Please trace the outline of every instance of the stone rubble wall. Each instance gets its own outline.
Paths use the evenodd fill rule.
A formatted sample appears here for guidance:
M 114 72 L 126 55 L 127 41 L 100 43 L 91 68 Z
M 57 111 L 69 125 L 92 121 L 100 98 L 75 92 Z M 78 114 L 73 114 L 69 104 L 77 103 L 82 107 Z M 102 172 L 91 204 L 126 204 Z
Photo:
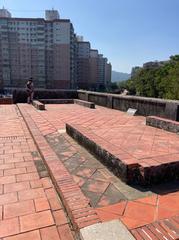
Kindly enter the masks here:
M 155 98 L 151 98 L 132 96 L 123 96 L 115 94 L 103 93 L 85 91 L 79 90 L 78 93 L 78 98 L 82 100 L 93 102 L 96 104 L 101 106 L 119 110 L 123 111 L 127 111 L 130 107 L 131 108 L 137 109 L 137 113 L 138 115 L 147 116 L 152 115 L 162 117 L 164 117 L 172 120 L 179 121 L 179 101 L 160 99 Z

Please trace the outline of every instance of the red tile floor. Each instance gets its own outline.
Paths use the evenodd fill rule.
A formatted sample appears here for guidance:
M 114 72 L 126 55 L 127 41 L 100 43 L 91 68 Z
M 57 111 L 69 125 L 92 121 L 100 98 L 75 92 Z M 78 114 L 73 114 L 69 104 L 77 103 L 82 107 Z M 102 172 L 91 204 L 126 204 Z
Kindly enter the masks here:
M 171 159 L 178 156 L 179 152 L 179 139 L 178 135 L 147 126 L 145 126 L 145 117 L 135 117 L 129 116 L 122 112 L 100 107 L 96 109 L 89 109 L 76 105 L 69 105 L 46 105 L 46 111 L 37 111 L 31 106 L 26 106 L 26 110 L 41 132 L 47 139 L 50 142 L 53 135 L 59 138 L 56 148 L 62 153 L 61 158 L 69 172 L 74 175 L 74 179 L 79 185 L 84 193 L 89 193 L 88 197 L 92 199 L 97 212 L 101 221 L 106 221 L 114 219 L 121 219 L 126 226 L 140 239 L 156 239 L 150 237 L 150 232 L 148 238 L 143 236 L 143 226 L 148 226 L 147 231 L 151 224 L 162 219 L 169 219 L 170 224 L 175 221 L 175 226 L 177 226 L 177 220 L 172 220 L 172 217 L 179 215 L 179 182 L 170 183 L 157 186 L 151 189 L 138 189 L 135 187 L 128 186 L 118 180 L 105 169 L 105 167 L 98 166 L 98 161 L 90 160 L 95 168 L 95 172 L 87 159 L 88 155 L 82 153 L 78 145 L 73 142 L 69 137 L 65 135 L 64 131 L 66 123 L 72 123 L 79 124 L 89 129 L 95 134 L 108 141 L 115 146 L 120 147 L 137 160 L 148 161 L 149 158 L 153 161 L 160 161 L 164 156 Z M 110 185 L 119 191 L 115 191 L 110 190 L 106 197 L 105 193 Z M 72 161 L 71 157 L 78 153 L 80 156 L 75 157 L 76 161 Z M 64 138 L 69 146 L 65 146 L 58 144 L 64 142 Z M 109 201 L 117 196 L 115 203 L 111 201 Z M 85 167 L 80 165 L 86 164 Z M 69 161 L 71 158 L 71 164 Z
M 0 105 L 0 185 L 0 240 L 27 240 L 31 239 L 36 240 L 72 240 L 73 236 L 70 227 L 69 221 L 49 177 L 40 178 L 35 163 L 36 161 L 40 161 L 40 156 L 29 132 L 16 106 L 14 105 Z
M 138 160 L 142 159 L 142 162 L 148 161 L 150 160 L 160 162 L 165 160 L 162 160 L 168 158 L 171 160 L 179 157 L 179 139 L 177 135 L 172 133 L 148 126 L 145 125 L 145 118 L 140 116 L 136 117 L 130 116 L 122 112 L 105 108 L 99 107 L 95 109 L 89 109 L 76 105 L 72 104 L 64 105 L 50 105 L 50 104 L 46 106 L 47 111 L 39 113 L 33 114 L 32 118 L 34 117 L 35 122 L 38 123 L 39 129 L 46 135 L 56 130 L 65 128 L 66 122 L 71 123 L 78 124 L 89 129 L 94 133 L 113 145 L 123 149 L 126 153 Z

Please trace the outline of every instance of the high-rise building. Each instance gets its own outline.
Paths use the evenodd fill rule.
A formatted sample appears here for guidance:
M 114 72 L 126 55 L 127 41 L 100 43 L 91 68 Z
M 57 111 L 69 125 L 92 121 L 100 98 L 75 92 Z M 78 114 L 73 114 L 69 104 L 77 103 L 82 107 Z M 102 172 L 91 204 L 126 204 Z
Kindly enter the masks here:
M 108 63 L 108 59 L 103 57 L 103 55 L 98 53 L 98 50 L 91 49 L 90 51 L 89 70 L 90 68 L 89 82 L 88 87 L 93 90 L 99 89 L 103 89 L 110 85 L 111 81 L 111 74 L 112 68 L 110 63 Z
M 64 20 L 60 20 L 48 21 L 46 23 L 46 72 L 47 88 L 69 88 L 73 87 L 74 77 L 74 31 L 73 26 L 69 20 Z
M 82 36 L 76 36 L 76 76 L 77 76 L 76 80 L 78 88 L 91 90 L 102 89 L 110 85 L 111 79 L 111 65 L 112 64 L 108 63 L 108 59 L 103 57 L 103 55 L 98 53 L 98 50 L 91 49 L 90 44 L 90 42 L 84 41 Z
M 107 59 L 100 55 L 99 55 L 97 50 L 91 50 L 89 42 L 83 41 L 83 37 L 75 35 L 73 26 L 69 19 L 61 19 L 57 10 L 48 10 L 45 12 L 46 18 L 13 18 L 7 10 L 3 8 L 0 11 L 0 88 L 24 87 L 27 80 L 31 77 L 33 78 L 36 88 L 48 88 L 67 89 L 72 88 L 95 89 L 100 84 L 105 84 L 106 80 L 105 75 L 107 63 Z
M 90 65 L 89 66 L 90 51 L 90 43 L 88 42 L 81 41 L 77 41 L 77 84 L 78 88 L 84 89 L 88 89 L 89 85 Z
M 90 76 L 89 85 L 90 89 L 95 90 L 97 88 L 98 78 L 99 74 L 98 73 L 99 69 L 98 71 L 98 50 L 92 49 L 90 51 Z
M 58 16 L 55 10 L 52 10 L 54 14 L 55 19 L 50 15 L 51 20 L 47 20 L 34 18 L 22 18 L 0 17 L 0 51 L 1 55 L 0 70 L 0 74 L 4 87 L 24 87 L 27 80 L 31 76 L 34 80 L 35 86 L 41 88 L 71 88 L 73 84 L 74 67 L 73 69 L 74 59 L 73 45 L 74 37 L 74 30 L 71 22 L 67 19 L 56 19 L 55 15 Z M 49 15 L 51 11 L 48 12 Z
M 83 36 L 81 36 L 77 35 L 76 38 L 77 42 L 83 42 L 84 40 Z
M 11 17 L 11 13 L 3 7 L 3 9 L 0 9 L 0 17 L 6 18 L 10 18 Z
M 45 19 L 48 21 L 56 20 L 60 18 L 59 12 L 57 10 L 51 9 L 53 10 L 46 10 L 45 13 Z
M 107 61 L 107 58 L 104 58 L 102 54 L 99 54 L 98 57 L 98 79 L 97 84 L 98 88 L 105 88 L 105 69 Z
M 106 87 L 110 86 L 111 82 L 111 79 L 112 67 L 111 63 L 107 63 L 106 61 L 105 66 L 105 87 Z

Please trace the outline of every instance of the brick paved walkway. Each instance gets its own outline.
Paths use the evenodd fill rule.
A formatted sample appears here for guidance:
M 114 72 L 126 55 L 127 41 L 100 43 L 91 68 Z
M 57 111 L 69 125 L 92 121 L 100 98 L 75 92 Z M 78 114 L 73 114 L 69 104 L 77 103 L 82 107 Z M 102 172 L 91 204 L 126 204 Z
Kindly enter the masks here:
M 45 170 L 45 177 L 43 177 L 45 168 L 42 164 L 42 160 L 38 152 L 30 134 L 16 106 L 14 105 L 6 106 L 1 104 L 0 109 L 0 240 L 27 240 L 31 239 L 36 240 L 72 240 L 73 238 L 68 219 L 56 192 Z M 39 162 L 41 163 L 39 170 L 38 168 Z
M 179 217 L 176 217 L 176 216 L 169 219 L 161 220 L 157 222 L 154 222 L 145 226 L 138 228 L 135 229 L 131 231 L 137 240 L 159 240 L 164 239 L 166 240 L 179 239 Z
M 99 107 L 93 110 L 78 106 L 73 104 L 63 105 L 52 105 L 46 105 L 47 111 L 42 112 L 32 116 L 44 135 L 54 132 L 56 130 L 65 128 L 65 124 L 67 123 L 77 124 L 88 129 L 97 136 L 125 151 L 129 156 L 125 156 L 123 159 L 134 158 L 138 161 L 145 163 L 153 162 L 166 163 L 178 160 L 179 154 L 178 148 L 179 146 L 179 137 L 175 134 L 145 125 L 145 118 L 140 116 L 137 117 L 129 116 L 122 112 L 105 108 Z
M 113 141 L 113 144 L 121 144 L 127 147 L 127 142 L 129 142 L 130 149 L 132 143 L 139 147 L 138 154 L 144 157 L 152 157 L 156 154 L 163 156 L 163 154 L 171 155 L 178 152 L 177 148 L 179 139 L 178 136 L 158 129 L 149 130 L 144 124 L 144 118 L 127 116 L 125 114 L 118 111 L 98 107 L 94 110 L 85 108 L 75 105 L 46 105 L 47 111 L 41 112 L 36 111 L 32 106 L 23 106 L 40 131 L 48 140 L 52 147 L 56 145 L 56 149 L 59 149 L 59 158 L 73 176 L 76 182 L 85 194 L 85 190 L 93 193 L 93 196 L 89 194 L 87 196 L 93 201 L 100 194 L 99 204 L 96 210 L 101 221 L 108 221 L 114 219 L 121 219 L 126 226 L 133 231 L 137 236 L 141 231 L 145 230 L 145 228 L 140 231 L 140 228 L 147 224 L 151 224 L 156 221 L 163 219 L 173 222 L 172 217 L 179 215 L 179 185 L 178 181 L 160 185 L 151 189 L 140 189 L 132 188 L 129 192 L 129 186 L 120 183 L 123 189 L 117 192 L 111 191 L 111 195 L 106 193 L 107 187 L 115 182 L 114 178 L 108 175 L 102 175 L 97 172 L 98 168 L 91 172 L 91 165 L 87 164 L 85 169 L 81 166 L 89 159 L 87 155 L 83 155 L 79 150 L 78 144 L 74 145 L 73 141 L 69 140 L 66 147 L 64 141 L 65 133 L 65 123 L 67 122 L 80 124 L 84 127 L 89 127 L 94 131 L 98 132 L 100 136 L 107 136 L 110 142 Z M 127 139 L 123 138 L 123 142 L 119 143 L 119 134 L 124 137 L 127 131 Z M 121 192 L 125 193 L 125 187 L 127 190 L 125 199 L 121 199 Z M 152 239 L 145 234 L 137 239 Z M 93 158 L 92 165 L 99 163 Z M 146 151 L 147 143 L 149 143 L 150 148 Z M 116 197 L 115 205 L 111 199 Z M 162 237 L 157 239 L 171 239 Z M 145 192 L 149 196 L 145 196 Z M 116 130 L 119 133 L 116 135 Z M 145 144 L 142 146 L 142 141 Z M 131 136 L 132 141 L 129 140 Z M 81 154 L 76 156 L 74 154 Z M 91 204 L 95 207 L 96 205 Z

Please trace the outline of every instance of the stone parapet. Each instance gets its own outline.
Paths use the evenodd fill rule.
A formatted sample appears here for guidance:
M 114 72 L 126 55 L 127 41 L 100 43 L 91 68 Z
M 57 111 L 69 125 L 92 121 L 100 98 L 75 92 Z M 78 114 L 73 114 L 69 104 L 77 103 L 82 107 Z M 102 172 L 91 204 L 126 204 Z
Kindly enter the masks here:
M 150 115 L 167 118 L 175 121 L 179 121 L 179 101 L 161 99 L 153 98 L 140 97 L 136 96 L 124 96 L 117 94 L 104 93 L 87 91 L 81 90 L 70 90 L 72 89 L 67 90 L 45 89 L 44 90 L 40 89 L 35 90 L 34 98 L 39 100 L 44 99 L 77 99 L 89 102 L 92 102 L 97 105 L 126 112 L 130 108 L 137 109 L 136 114 L 144 116 L 152 116 Z M 13 103 L 27 103 L 27 95 L 25 90 L 21 89 L 15 89 L 13 93 Z
M 34 94 L 34 98 L 39 100 L 44 99 L 72 99 L 77 98 L 77 91 L 75 90 L 67 89 L 69 90 L 55 89 L 35 89 Z M 26 89 L 14 89 L 13 94 L 13 103 L 26 103 L 27 101 L 27 94 L 25 90 Z
M 13 104 L 13 101 L 11 97 L 6 97 L 4 98 L 0 98 L 0 105 L 3 105 L 1 104 L 6 105 Z
M 163 129 L 167 131 L 175 133 L 179 133 L 179 122 L 171 120 L 165 118 L 161 118 L 156 116 L 148 116 L 146 119 L 146 125 L 147 125 L 158 128 Z
M 74 102 L 74 100 L 72 99 L 41 99 L 40 101 L 45 104 L 73 104 Z
M 143 116 L 154 115 L 156 116 L 168 118 L 172 120 L 179 121 L 179 101 L 161 99 L 133 96 L 124 96 L 117 94 L 102 93 L 96 92 L 94 92 L 79 90 L 77 91 L 78 95 L 78 98 L 82 100 L 94 102 L 96 104 L 101 106 L 110 108 L 118 110 L 125 111 L 125 112 L 130 108 L 137 109 L 137 114 Z

